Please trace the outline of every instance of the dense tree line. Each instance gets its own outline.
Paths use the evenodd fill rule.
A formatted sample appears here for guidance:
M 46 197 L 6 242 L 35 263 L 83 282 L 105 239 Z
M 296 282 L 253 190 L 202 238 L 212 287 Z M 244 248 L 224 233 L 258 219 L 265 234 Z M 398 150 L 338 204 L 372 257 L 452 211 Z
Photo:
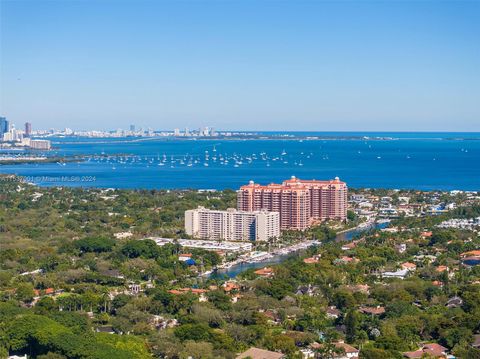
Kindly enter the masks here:
M 404 351 L 415 350 L 424 342 L 440 343 L 461 358 L 480 358 L 479 350 L 470 346 L 474 334 L 480 333 L 480 266 L 466 267 L 460 263 L 460 253 L 480 248 L 479 235 L 471 231 L 438 229 L 434 226 L 446 218 L 478 216 L 479 206 L 463 207 L 439 217 L 401 218 L 392 226 L 409 229 L 398 233 L 375 231 L 357 239 L 356 246 L 347 250 L 334 240 L 336 234 L 327 226 L 317 226 L 303 233 L 287 232 L 282 240 L 320 239 L 324 242 L 273 267 L 273 277 L 262 277 L 250 270 L 243 273 L 237 280 L 238 287 L 228 292 L 223 287 L 225 280 L 198 276 L 198 271 L 216 266 L 221 260 L 218 254 L 201 250 L 189 250 L 196 265 L 189 265 L 177 259 L 182 249 L 174 242 L 161 247 L 145 237 L 154 236 L 183 237 L 183 211 L 201 205 L 212 208 L 235 207 L 235 192 L 200 193 L 196 191 L 106 191 L 97 189 L 39 188 L 16 182 L 1 182 L 0 188 L 0 358 L 16 351 L 40 358 L 142 358 L 147 357 L 188 358 L 230 358 L 252 346 L 283 352 L 290 358 L 300 358 L 299 350 L 315 342 L 324 344 L 315 351 L 318 358 L 330 358 L 338 350 L 333 343 L 343 340 L 360 349 L 361 358 L 401 358 Z M 381 272 L 398 270 L 400 263 L 415 261 L 417 269 L 403 280 L 381 278 Z M 374 315 L 361 309 L 378 307 L 385 310 Z M 462 298 L 458 305 L 447 306 L 448 300 L 457 297 Z M 422 193 L 408 192 L 415 200 L 424 201 Z M 329 316 L 326 311 L 333 306 L 339 315 Z M 306 264 L 302 259 L 314 256 L 319 260 Z M 397 250 L 400 243 L 408 243 L 405 252 Z M 387 190 L 372 192 L 378 195 L 392 195 Z M 131 285 L 141 286 L 141 292 L 132 292 Z M 425 229 L 434 232 L 428 237 L 420 235 Z M 204 289 L 203 298 L 192 289 Z M 116 334 L 99 332 L 106 327 Z M 132 233 L 125 237 L 114 235 L 122 232 Z M 440 266 L 447 267 L 448 271 L 437 271 Z M 342 257 L 355 258 L 350 261 L 341 261 Z

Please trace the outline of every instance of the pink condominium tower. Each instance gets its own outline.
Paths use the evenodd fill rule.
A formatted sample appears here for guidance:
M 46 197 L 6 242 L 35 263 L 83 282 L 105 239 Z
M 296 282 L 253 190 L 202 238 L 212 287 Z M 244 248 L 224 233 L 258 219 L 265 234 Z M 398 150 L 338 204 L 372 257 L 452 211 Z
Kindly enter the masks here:
M 263 185 L 257 184 L 252 181 L 247 185 L 241 187 L 238 193 L 238 209 L 244 211 L 266 210 L 280 213 L 280 226 L 282 230 L 289 229 L 303 230 L 314 224 L 324 220 L 332 219 L 337 220 L 345 220 L 347 213 L 347 198 L 348 188 L 345 182 L 340 181 L 338 177 L 332 180 L 323 181 L 313 180 L 302 180 L 292 176 L 292 178 L 283 182 L 282 184 L 273 184 Z

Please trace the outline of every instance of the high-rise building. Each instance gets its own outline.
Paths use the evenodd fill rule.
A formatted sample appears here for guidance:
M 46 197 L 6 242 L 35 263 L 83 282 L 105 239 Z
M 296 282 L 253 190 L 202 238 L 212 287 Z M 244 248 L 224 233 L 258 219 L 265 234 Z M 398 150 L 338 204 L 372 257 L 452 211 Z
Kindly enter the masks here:
M 340 181 L 338 177 L 333 180 L 326 181 L 308 180 L 301 180 L 294 177 L 279 184 L 271 184 L 264 186 L 256 184 L 252 181 L 247 185 L 241 187 L 238 193 L 238 209 L 245 211 L 267 210 L 280 213 L 280 225 L 281 229 L 290 229 L 305 230 L 310 226 L 321 221 L 330 219 L 345 220 L 347 213 L 347 195 L 348 189 L 345 182 Z
M 279 213 L 264 211 L 240 211 L 233 209 L 229 209 L 225 211 L 215 210 L 211 210 L 200 207 L 199 208 L 185 211 L 185 227 L 186 233 L 196 238 L 215 240 L 249 241 L 265 241 L 271 238 L 277 238 L 280 234 L 280 218 Z
M 31 135 L 32 130 L 32 126 L 31 123 L 27 122 L 25 124 L 25 131 L 24 136 L 26 137 L 30 137 Z
M 135 125 L 133 124 L 130 125 L 130 130 L 131 132 L 135 132 Z
M 179 137 L 181 135 L 180 130 L 181 129 L 175 128 L 174 131 L 174 135 L 175 137 Z
M 9 123 L 6 117 L 0 117 L 0 141 L 3 139 L 3 135 L 8 132 L 9 132 L 10 128 L 9 127 Z

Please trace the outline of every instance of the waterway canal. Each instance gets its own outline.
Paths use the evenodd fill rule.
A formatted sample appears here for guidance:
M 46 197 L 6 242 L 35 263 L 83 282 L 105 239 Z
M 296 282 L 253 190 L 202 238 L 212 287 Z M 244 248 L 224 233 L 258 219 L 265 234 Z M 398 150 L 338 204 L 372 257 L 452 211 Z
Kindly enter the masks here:
M 253 269 L 262 268 L 266 266 L 278 264 L 282 262 L 291 257 L 300 255 L 305 249 L 300 249 L 302 250 L 295 251 L 288 254 L 278 255 L 263 261 L 248 263 L 240 263 L 233 266 L 229 268 L 216 271 L 209 275 L 210 278 L 222 278 L 226 277 L 233 278 L 245 271 L 249 269 Z M 336 238 L 337 241 L 347 241 L 351 240 L 356 236 L 372 229 L 382 229 L 388 227 L 389 223 L 387 222 L 383 222 L 381 223 L 377 223 L 373 225 L 368 227 L 352 229 L 352 230 L 344 232 L 338 234 Z

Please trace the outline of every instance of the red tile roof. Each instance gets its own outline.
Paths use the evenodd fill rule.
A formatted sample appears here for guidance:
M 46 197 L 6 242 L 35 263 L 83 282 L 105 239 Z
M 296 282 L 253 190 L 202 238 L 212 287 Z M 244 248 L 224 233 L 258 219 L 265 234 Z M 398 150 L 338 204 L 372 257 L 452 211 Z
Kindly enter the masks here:
M 442 265 L 439 266 L 435 268 L 437 269 L 434 269 L 438 272 L 443 272 L 449 269 L 447 268 L 449 267 Z
M 261 276 L 270 276 L 274 274 L 273 269 L 269 267 L 264 267 L 264 268 L 256 270 L 254 273 Z
M 461 257 L 476 256 L 480 256 L 480 250 L 473 250 L 471 251 L 465 252 L 461 254 Z
M 426 344 L 421 348 L 415 351 L 409 352 L 404 352 L 403 355 L 408 358 L 422 358 L 426 355 L 430 357 L 439 358 L 439 357 L 443 358 L 447 356 L 445 354 L 447 350 L 448 349 L 436 343 L 429 343 L 431 344 Z

